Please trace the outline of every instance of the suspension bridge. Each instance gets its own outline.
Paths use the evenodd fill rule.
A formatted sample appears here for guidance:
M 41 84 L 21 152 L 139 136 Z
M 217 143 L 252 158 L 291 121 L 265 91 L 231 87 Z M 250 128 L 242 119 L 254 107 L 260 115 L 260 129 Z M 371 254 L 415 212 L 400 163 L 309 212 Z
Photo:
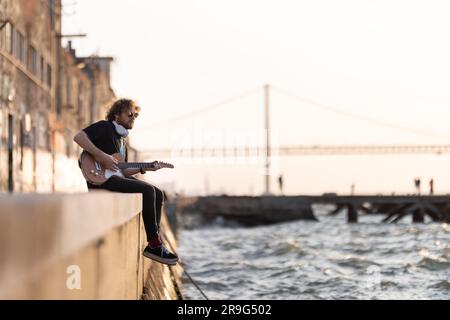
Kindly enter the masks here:
M 450 153 L 450 144 L 424 145 L 277 145 L 271 145 L 271 136 L 270 101 L 271 91 L 275 91 L 300 103 L 312 105 L 324 111 L 336 114 L 381 127 L 393 129 L 424 136 L 450 140 L 450 135 L 438 132 L 405 126 L 373 118 L 324 104 L 292 93 L 276 86 L 264 85 L 263 87 L 248 91 L 215 104 L 186 113 L 148 126 L 149 130 L 163 127 L 179 121 L 184 121 L 213 111 L 240 100 L 256 92 L 263 92 L 264 99 L 263 103 L 265 143 L 257 146 L 215 147 L 206 146 L 140 150 L 143 158 L 165 157 L 180 158 L 243 157 L 264 157 L 266 197 L 203 197 L 195 200 L 195 210 L 209 218 L 217 216 L 221 216 L 252 224 L 280 222 L 304 218 L 309 219 L 315 219 L 310 206 L 317 204 L 334 204 L 334 209 L 330 211 L 330 215 L 335 215 L 346 209 L 348 222 L 358 222 L 358 214 L 378 214 L 385 215 L 382 221 L 395 223 L 407 215 L 412 215 L 413 222 L 424 222 L 427 215 L 434 221 L 450 221 L 450 199 L 449 195 L 435 196 L 406 195 L 400 196 L 365 195 L 359 196 L 339 196 L 335 194 L 318 196 L 276 197 L 270 197 L 270 168 L 272 156 L 342 155 L 431 154 L 439 155 Z
M 264 157 L 266 174 L 265 181 L 265 193 L 270 194 L 270 181 L 269 176 L 271 159 L 272 155 L 283 156 L 331 155 L 375 155 L 398 154 L 428 154 L 441 155 L 450 153 L 450 144 L 424 145 L 307 145 L 271 145 L 270 97 L 272 90 L 299 103 L 311 105 L 325 112 L 332 113 L 381 127 L 388 128 L 424 136 L 450 140 L 450 134 L 410 127 L 373 118 L 364 115 L 351 112 L 310 99 L 293 93 L 280 87 L 266 84 L 262 87 L 252 89 L 217 103 L 159 122 L 150 125 L 143 130 L 157 129 L 181 121 L 188 120 L 213 111 L 238 101 L 258 92 L 262 92 L 264 97 L 264 105 L 263 103 L 265 141 L 264 145 L 258 146 L 212 147 L 208 146 L 194 147 L 180 147 L 145 150 L 140 150 L 143 158 L 159 157 L 170 158 L 251 157 Z

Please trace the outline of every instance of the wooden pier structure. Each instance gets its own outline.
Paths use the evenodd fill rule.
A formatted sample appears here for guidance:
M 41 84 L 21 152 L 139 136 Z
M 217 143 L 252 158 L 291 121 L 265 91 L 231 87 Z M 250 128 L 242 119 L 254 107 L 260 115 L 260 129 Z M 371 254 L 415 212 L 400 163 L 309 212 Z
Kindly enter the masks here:
M 295 196 L 263 196 L 259 197 L 237 196 L 212 196 L 184 199 L 180 199 L 173 205 L 178 213 L 186 215 L 197 215 L 201 221 L 209 221 L 219 217 L 238 222 L 244 225 L 251 226 L 278 223 L 297 220 L 309 220 L 314 221 L 318 220 L 313 212 L 313 205 L 321 204 L 334 206 L 327 215 L 337 215 L 342 212 L 346 212 L 348 223 L 357 223 L 361 215 L 381 215 L 380 222 L 385 223 L 395 223 L 410 215 L 413 223 L 425 223 L 428 216 L 433 222 L 450 222 L 450 195 L 429 195 L 425 196 L 415 195 L 365 195 L 351 196 L 328 194 L 317 196 L 309 196 L 305 195 Z
M 426 216 L 430 217 L 433 222 L 450 222 L 450 195 L 394 195 L 390 196 L 378 195 L 343 196 L 333 195 L 325 195 L 323 196 L 310 196 L 306 197 L 308 202 L 318 204 L 333 204 L 337 207 L 328 214 L 332 215 L 336 215 L 343 211 L 347 211 L 347 221 L 350 223 L 358 222 L 358 216 L 361 214 L 377 214 L 386 216 L 381 221 L 385 223 L 396 223 L 405 217 L 411 215 L 413 223 L 424 223 Z

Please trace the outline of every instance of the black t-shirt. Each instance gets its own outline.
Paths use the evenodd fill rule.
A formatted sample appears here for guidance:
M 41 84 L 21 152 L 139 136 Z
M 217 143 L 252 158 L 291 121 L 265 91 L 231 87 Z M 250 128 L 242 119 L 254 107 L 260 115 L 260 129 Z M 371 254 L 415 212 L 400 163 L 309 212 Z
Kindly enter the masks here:
M 93 144 L 98 148 L 104 152 L 110 155 L 117 153 L 120 153 L 121 140 L 121 136 L 116 132 L 114 125 L 112 121 L 108 121 L 102 120 L 91 125 L 84 129 L 83 130 L 87 135 Z M 125 154 L 125 163 L 128 159 L 128 152 L 125 139 L 123 139 L 124 148 Z

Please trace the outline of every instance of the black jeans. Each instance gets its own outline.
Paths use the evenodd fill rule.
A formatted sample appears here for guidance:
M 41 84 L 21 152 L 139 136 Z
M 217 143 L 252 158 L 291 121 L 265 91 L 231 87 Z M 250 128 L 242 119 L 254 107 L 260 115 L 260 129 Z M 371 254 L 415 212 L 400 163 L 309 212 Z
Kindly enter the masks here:
M 161 217 L 162 206 L 164 201 L 164 193 L 156 187 L 150 184 L 132 177 L 124 178 L 116 176 L 113 176 L 104 183 L 103 185 L 97 186 L 88 183 L 88 189 L 103 189 L 115 192 L 126 193 L 141 193 L 143 196 L 143 219 L 148 241 L 158 236 Z

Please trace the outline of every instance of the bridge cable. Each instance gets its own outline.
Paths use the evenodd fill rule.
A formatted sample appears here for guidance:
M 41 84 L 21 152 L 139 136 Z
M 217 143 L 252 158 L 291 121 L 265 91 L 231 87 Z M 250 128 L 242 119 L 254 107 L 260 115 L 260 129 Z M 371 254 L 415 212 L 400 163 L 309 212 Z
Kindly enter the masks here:
M 138 129 L 144 131 L 144 130 L 153 129 L 159 127 L 164 126 L 173 122 L 179 121 L 194 117 L 201 114 L 209 112 L 229 104 L 251 95 L 260 90 L 262 87 L 258 87 L 244 92 L 233 97 L 229 98 L 217 103 L 204 107 L 200 108 L 196 110 L 167 119 Z
M 350 112 L 345 110 L 320 103 L 311 99 L 307 98 L 297 95 L 279 87 L 275 86 L 271 86 L 274 90 L 284 95 L 296 100 L 301 101 L 320 108 L 326 111 L 334 113 L 340 115 L 348 117 L 382 126 L 417 134 L 431 136 L 442 139 L 450 139 L 450 134 L 446 134 L 430 131 L 414 128 L 396 124 L 390 123 L 380 120 L 373 118 Z

